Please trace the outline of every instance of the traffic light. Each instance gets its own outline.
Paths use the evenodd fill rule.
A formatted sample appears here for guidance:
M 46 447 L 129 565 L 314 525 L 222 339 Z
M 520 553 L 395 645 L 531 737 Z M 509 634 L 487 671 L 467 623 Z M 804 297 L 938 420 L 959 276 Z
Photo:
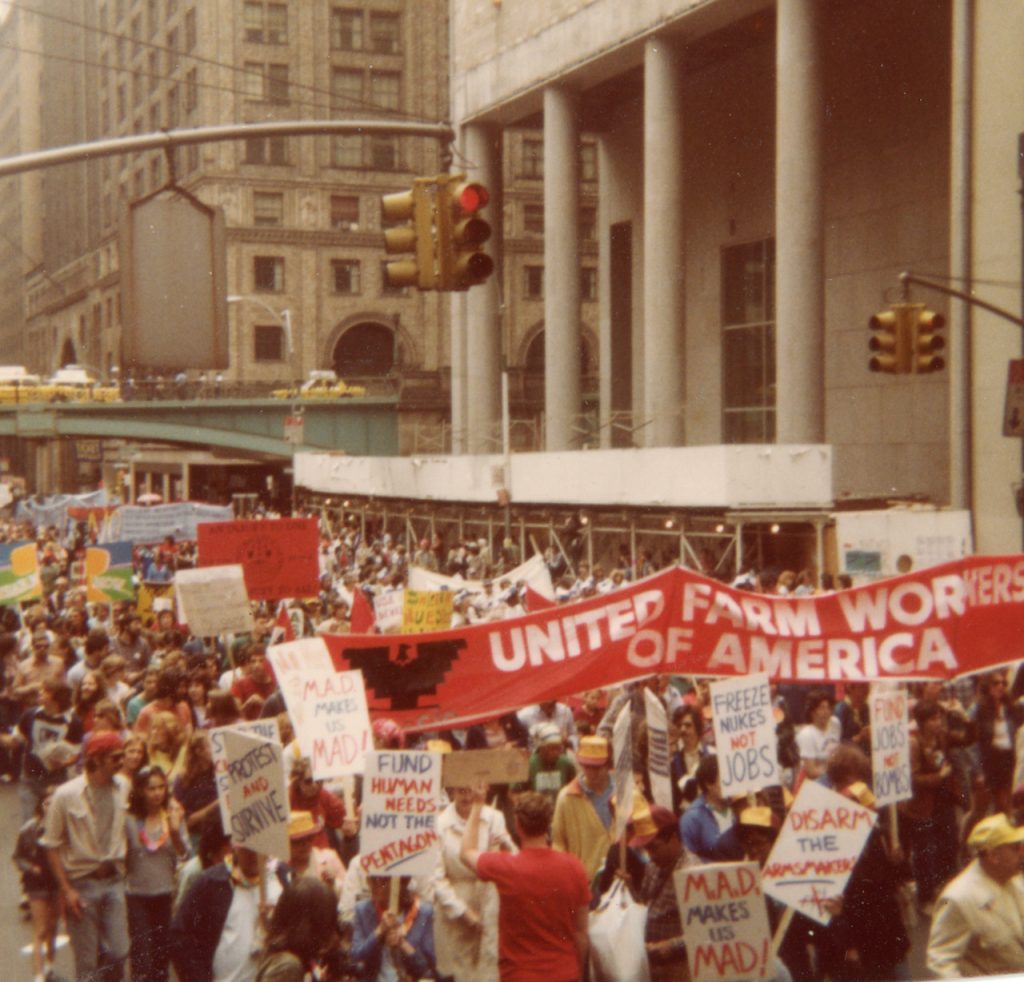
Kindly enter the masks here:
M 868 366 L 870 371 L 894 374 L 906 374 L 911 372 L 911 312 L 907 308 L 911 305 L 893 304 L 890 310 L 875 314 L 869 320 L 869 326 L 874 333 L 868 342 L 869 350 L 875 353 L 869 358 Z
M 488 203 L 489 193 L 482 184 L 466 181 L 463 173 L 439 177 L 437 205 L 438 289 L 444 291 L 463 290 L 483 282 L 495 270 L 492 258 L 479 249 L 491 236 L 491 226 L 477 214 Z
M 413 253 L 412 257 L 387 263 L 385 273 L 388 284 L 393 287 L 415 286 L 422 290 L 438 289 L 435 251 L 433 179 L 416 178 L 410 190 L 382 196 L 382 216 L 385 221 L 407 220 L 408 224 L 384 230 L 385 249 L 388 254 Z
M 914 305 L 912 328 L 912 369 L 914 373 L 923 374 L 941 371 L 945 366 L 944 358 L 935 353 L 945 348 L 945 340 L 937 331 L 946 325 L 943 315 L 927 309 L 922 305 Z

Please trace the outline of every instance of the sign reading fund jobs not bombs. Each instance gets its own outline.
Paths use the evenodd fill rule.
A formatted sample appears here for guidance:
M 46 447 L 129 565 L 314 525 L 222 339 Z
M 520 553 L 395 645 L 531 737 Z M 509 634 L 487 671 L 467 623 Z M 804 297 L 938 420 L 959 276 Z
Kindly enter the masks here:
M 876 684 L 871 687 L 869 698 L 871 733 L 871 749 L 873 788 L 878 808 L 912 798 L 909 738 L 909 717 L 907 693 L 904 689 L 890 684 Z
M 693 982 L 730 982 L 765 978 L 771 957 L 771 934 L 758 864 L 753 862 L 704 865 L 676 870 L 673 875 L 690 970 Z
M 825 926 L 830 920 L 829 901 L 842 895 L 853 869 L 876 822 L 875 812 L 814 781 L 804 780 L 762 872 L 762 879 L 765 893 Z
M 767 786 L 780 784 L 776 731 L 768 677 L 765 672 L 711 683 L 710 694 L 716 748 L 720 767 L 721 790 L 727 797 L 757 791 Z
M 229 726 L 210 730 L 215 777 L 223 826 L 232 843 L 287 862 L 290 854 L 288 833 L 289 803 L 282 748 L 280 744 L 236 730 Z
M 439 841 L 436 829 L 437 816 L 440 809 L 442 782 L 442 757 L 440 753 L 421 751 L 370 751 L 366 756 L 360 838 L 360 863 L 366 874 L 382 876 L 428 875 L 436 865 L 435 848 Z

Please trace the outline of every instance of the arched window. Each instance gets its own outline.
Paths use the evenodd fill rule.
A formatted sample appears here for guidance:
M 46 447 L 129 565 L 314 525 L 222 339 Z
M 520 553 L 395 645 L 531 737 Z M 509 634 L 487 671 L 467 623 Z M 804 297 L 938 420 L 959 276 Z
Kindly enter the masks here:
M 70 338 L 66 338 L 62 346 L 61 351 L 60 359 L 58 368 L 77 363 L 77 359 L 75 347 Z
M 540 330 L 531 341 L 526 352 L 524 368 L 527 373 L 544 373 L 545 367 L 545 345 L 544 340 L 545 334 L 544 330 Z M 593 364 L 586 341 L 581 334 L 579 343 L 580 359 L 580 370 L 582 375 L 586 376 L 594 371 Z
M 336 344 L 333 355 L 333 368 L 340 378 L 353 377 L 384 376 L 390 373 L 395 364 L 395 339 L 392 330 L 380 324 L 369 322 L 357 324 L 345 331 Z

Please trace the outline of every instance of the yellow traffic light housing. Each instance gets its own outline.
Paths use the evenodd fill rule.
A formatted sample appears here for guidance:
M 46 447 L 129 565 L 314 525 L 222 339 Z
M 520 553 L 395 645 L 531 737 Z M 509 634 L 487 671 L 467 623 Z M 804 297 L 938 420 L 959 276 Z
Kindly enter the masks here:
M 388 254 L 412 253 L 408 258 L 387 263 L 385 275 L 389 285 L 393 287 L 417 286 L 421 290 L 432 290 L 438 288 L 435 251 L 433 179 L 416 178 L 411 190 L 385 195 L 382 199 L 382 216 L 385 221 L 407 220 L 408 224 L 384 230 L 385 249 Z
M 912 312 L 909 308 L 913 305 L 893 304 L 890 310 L 875 314 L 869 320 L 869 326 L 874 333 L 868 344 L 869 350 L 874 353 L 869 360 L 868 365 L 870 371 L 892 374 L 906 374 L 911 372 Z
M 935 353 L 945 348 L 945 339 L 937 332 L 945 326 L 945 319 L 942 315 L 930 310 L 920 304 L 914 306 L 912 350 L 912 369 L 914 373 L 923 374 L 941 371 L 945 366 L 944 358 Z
M 494 265 L 492 258 L 480 249 L 490 237 L 492 226 L 477 214 L 489 202 L 489 193 L 482 184 L 466 181 L 463 173 L 438 177 L 437 222 L 438 290 L 465 290 L 484 281 L 493 273 Z

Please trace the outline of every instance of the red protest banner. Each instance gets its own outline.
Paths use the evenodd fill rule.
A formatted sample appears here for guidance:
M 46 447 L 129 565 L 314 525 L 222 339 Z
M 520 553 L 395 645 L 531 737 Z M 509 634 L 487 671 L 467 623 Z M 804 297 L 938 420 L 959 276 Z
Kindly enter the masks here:
M 1009 661 L 1024 627 L 1024 556 L 972 557 L 839 593 L 810 597 L 779 597 L 738 591 L 683 568 L 669 569 L 612 593 L 519 618 L 430 634 L 394 636 L 327 636 L 326 641 L 336 668 L 363 671 L 371 714 L 390 716 L 411 731 L 477 720 L 526 705 L 657 673 L 725 676 L 764 672 L 775 681 L 820 681 L 949 678 Z
M 319 591 L 318 538 L 317 519 L 252 520 L 202 523 L 197 526 L 198 561 L 200 566 L 242 565 L 247 593 L 252 601 L 315 596 Z

